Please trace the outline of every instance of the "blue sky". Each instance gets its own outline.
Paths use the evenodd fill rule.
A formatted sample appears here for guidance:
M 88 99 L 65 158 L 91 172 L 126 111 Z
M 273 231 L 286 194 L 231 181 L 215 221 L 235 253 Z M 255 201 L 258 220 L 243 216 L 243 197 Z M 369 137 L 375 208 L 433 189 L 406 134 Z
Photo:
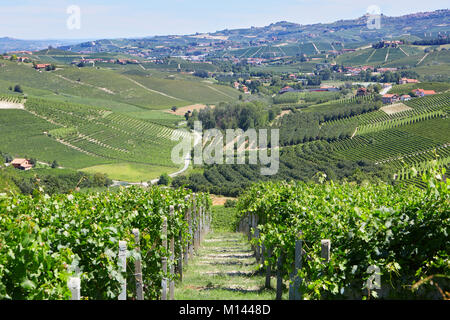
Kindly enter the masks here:
M 371 4 L 380 7 L 383 14 L 393 16 L 446 8 L 442 0 L 419 1 L 415 0 L 351 0 L 284 0 L 280 1 L 252 0 L 125 0 L 0 0 L 0 37 L 6 36 L 24 39 L 89 39 L 131 37 L 174 34 L 191 34 L 197 32 L 212 32 L 224 29 L 245 28 L 253 26 L 263 26 L 282 20 L 304 24 L 333 22 L 337 20 L 355 18 L 363 15 Z M 69 16 L 66 11 L 69 5 L 78 5 L 81 10 L 81 28 L 77 30 L 69 30 L 65 24 Z

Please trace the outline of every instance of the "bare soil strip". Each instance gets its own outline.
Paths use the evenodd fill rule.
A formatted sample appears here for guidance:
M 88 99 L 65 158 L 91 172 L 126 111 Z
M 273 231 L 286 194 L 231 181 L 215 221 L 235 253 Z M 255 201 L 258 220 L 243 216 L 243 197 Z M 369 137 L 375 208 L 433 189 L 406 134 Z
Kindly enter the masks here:
M 208 106 L 204 104 L 195 104 L 193 105 L 186 106 L 184 107 L 180 107 L 174 112 L 171 110 L 165 110 L 165 112 L 176 115 L 183 116 L 189 111 L 193 112 L 195 110 L 199 111 L 200 110 L 204 109 Z M 212 105 L 209 107 L 213 108 L 216 106 Z
M 0 109 L 15 109 L 24 110 L 25 108 L 23 104 L 15 103 L 4 101 L 0 101 Z
M 413 109 L 409 107 L 402 103 L 398 103 L 396 104 L 395 104 L 383 107 L 379 110 L 381 110 L 386 113 L 386 114 L 391 115 L 401 112 L 411 110 Z

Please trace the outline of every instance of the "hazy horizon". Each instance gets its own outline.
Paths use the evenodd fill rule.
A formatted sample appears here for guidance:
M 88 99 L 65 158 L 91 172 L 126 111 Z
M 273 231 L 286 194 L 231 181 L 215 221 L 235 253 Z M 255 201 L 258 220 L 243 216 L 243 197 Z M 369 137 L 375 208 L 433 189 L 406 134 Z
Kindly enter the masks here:
M 281 21 L 286 21 L 306 25 L 318 23 L 329 23 L 341 20 L 354 19 L 363 16 L 370 5 L 377 5 L 385 16 L 401 16 L 407 14 L 444 9 L 441 1 L 429 0 L 424 8 L 423 3 L 415 0 L 408 1 L 402 0 L 394 2 L 382 0 L 378 2 L 362 0 L 357 2 L 348 0 L 326 0 L 319 2 L 312 0 L 286 0 L 282 4 L 266 0 L 242 2 L 231 0 L 226 3 L 214 3 L 203 0 L 190 1 L 180 0 L 168 0 L 163 3 L 153 1 L 133 0 L 127 2 L 116 0 L 77 0 L 73 1 L 29 0 L 18 0 L 13 3 L 2 4 L 0 12 L 0 38 L 5 37 L 34 41 L 39 40 L 48 41 L 63 40 L 67 41 L 121 38 L 139 38 L 163 35 L 183 35 L 199 33 L 212 33 L 220 30 L 256 27 L 262 27 Z M 73 30 L 67 28 L 68 13 L 67 8 L 71 5 L 78 5 L 81 10 L 81 28 Z

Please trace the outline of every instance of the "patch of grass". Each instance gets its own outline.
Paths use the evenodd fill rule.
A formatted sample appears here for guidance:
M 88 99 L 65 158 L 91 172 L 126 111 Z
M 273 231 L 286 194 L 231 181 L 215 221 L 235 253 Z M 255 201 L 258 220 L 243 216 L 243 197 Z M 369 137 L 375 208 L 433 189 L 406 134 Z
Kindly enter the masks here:
M 213 230 L 218 231 L 222 231 L 233 232 L 235 228 L 235 222 L 237 214 L 236 208 L 226 208 L 223 206 L 212 206 L 212 226 Z
M 250 245 L 243 235 L 239 233 L 223 232 L 216 231 L 207 235 L 200 248 L 193 258 L 189 260 L 188 266 L 183 269 L 183 281 L 177 283 L 175 291 L 175 300 L 275 300 L 275 289 L 264 289 L 265 277 L 264 273 L 258 272 L 259 267 L 252 253 Z M 271 283 L 272 288 L 276 288 L 276 279 L 272 276 Z M 287 299 L 288 292 L 284 289 L 283 299 Z
M 130 182 L 146 182 L 150 180 L 158 178 L 161 174 L 166 173 L 171 173 L 177 171 L 177 167 L 166 167 L 162 166 L 150 165 L 127 163 L 114 163 L 112 164 L 100 165 L 84 168 L 79 171 L 90 173 L 95 173 L 100 172 L 108 175 L 108 177 L 114 180 L 118 180 Z

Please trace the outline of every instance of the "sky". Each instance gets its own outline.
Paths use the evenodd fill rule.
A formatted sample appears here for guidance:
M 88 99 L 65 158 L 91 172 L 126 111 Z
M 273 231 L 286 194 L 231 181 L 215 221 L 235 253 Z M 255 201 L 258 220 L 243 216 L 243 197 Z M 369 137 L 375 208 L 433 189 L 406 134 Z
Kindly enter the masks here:
M 288 21 L 302 24 L 325 23 L 360 17 L 366 13 L 369 6 L 374 5 L 378 6 L 383 14 L 389 16 L 397 16 L 417 12 L 431 11 L 446 8 L 443 0 L 357 0 L 284 0 L 280 1 L 254 0 L 97 0 L 0 0 L 0 37 L 10 37 L 22 39 L 91 39 L 133 37 L 142 37 L 158 35 L 189 34 L 211 32 L 226 29 L 261 27 L 280 21 Z M 79 29 L 76 23 L 76 12 L 67 13 L 67 8 L 74 5 L 80 9 Z M 69 19 L 71 27 L 70 29 L 67 23 Z

